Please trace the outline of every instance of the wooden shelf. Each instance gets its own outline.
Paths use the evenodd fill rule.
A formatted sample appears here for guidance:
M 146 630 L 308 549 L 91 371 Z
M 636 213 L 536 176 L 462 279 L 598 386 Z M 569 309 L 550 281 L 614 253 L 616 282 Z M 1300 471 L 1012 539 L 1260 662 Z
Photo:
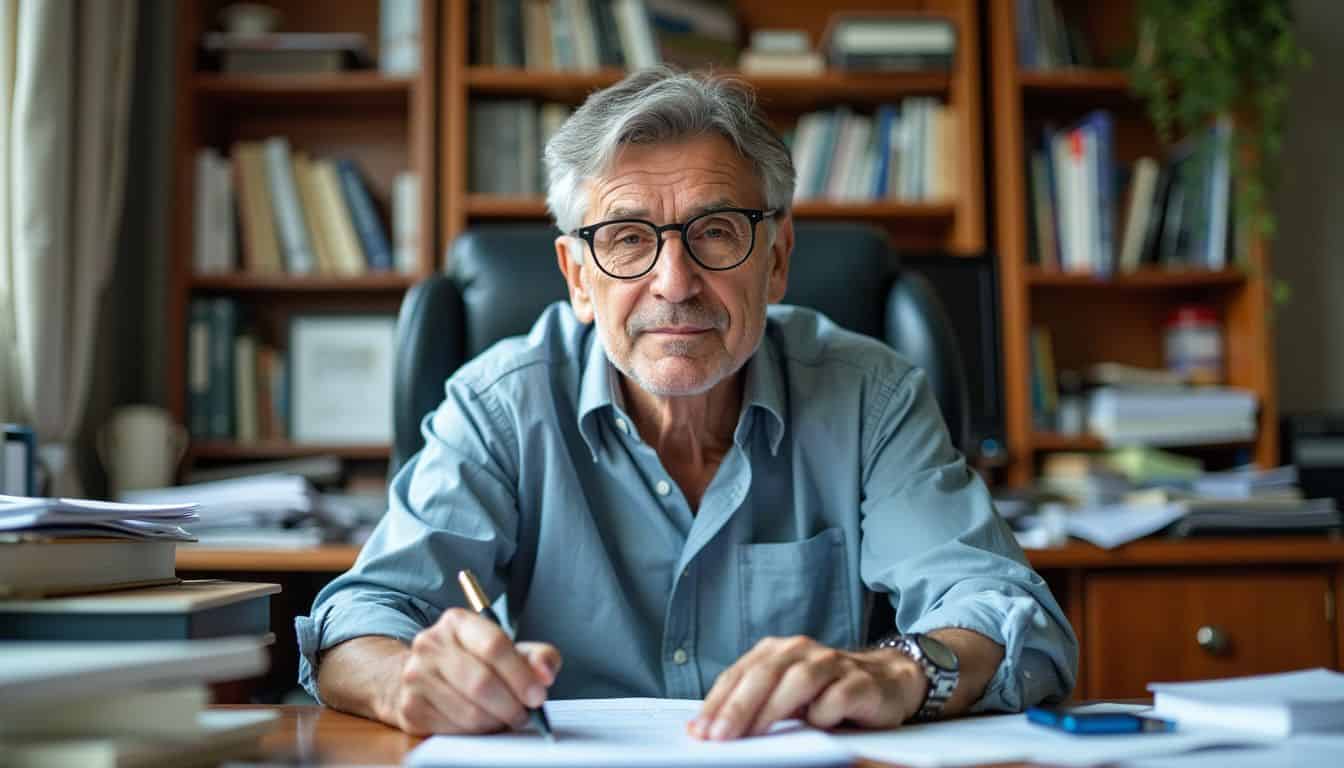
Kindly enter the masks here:
M 1128 72 L 1122 69 L 1073 69 L 1053 70 L 1018 70 L 1018 81 L 1024 92 L 1046 94 L 1077 93 L 1087 95 L 1130 95 L 1130 77 Z
M 1035 569 L 1142 567 L 1160 566 L 1186 568 L 1224 565 L 1245 567 L 1249 562 L 1259 565 L 1282 564 L 1327 564 L 1344 560 L 1344 538 L 1332 535 L 1266 536 L 1256 538 L 1241 538 L 1143 539 L 1109 551 L 1081 541 L 1071 541 L 1063 547 L 1026 550 L 1025 554 Z
M 1150 268 L 1104 277 L 1086 273 L 1066 272 L 1035 267 L 1029 267 L 1026 272 L 1028 284 L 1035 287 L 1166 289 L 1213 287 L 1234 287 L 1244 284 L 1247 278 L 1245 272 L 1237 269 L 1213 270 L 1178 270 Z
M 307 276 L 234 273 L 235 274 L 197 275 L 191 278 L 191 288 L 201 291 L 228 292 L 297 293 L 386 292 L 400 293 L 408 289 L 419 280 L 421 276 L 396 273 L 381 273 L 356 276 Z
M 1072 435 L 1050 432 L 1037 432 L 1032 435 L 1032 448 L 1037 451 L 1093 451 L 1105 449 L 1106 445 L 1102 439 L 1088 434 Z
M 308 444 L 285 441 L 262 441 L 244 444 L 233 441 L 210 440 L 193 442 L 189 450 L 192 458 L 216 460 L 258 460 L 305 456 L 330 455 L 348 459 L 384 460 L 390 457 L 392 447 L 388 444 Z
M 777 75 L 736 75 L 753 86 L 762 102 L 772 105 L 804 106 L 846 102 L 875 103 L 911 95 L 936 95 L 948 92 L 952 78 L 945 72 L 850 73 L 836 71 L 813 76 Z M 624 70 L 607 69 L 590 72 L 578 72 L 470 67 L 466 71 L 466 84 L 471 93 L 479 95 L 496 95 L 537 96 L 560 101 L 578 103 L 589 93 L 617 82 L 627 74 Z
M 360 547 L 342 545 L 331 545 L 308 549 L 232 549 L 200 547 L 187 544 L 178 546 L 176 553 L 176 568 L 180 571 L 266 571 L 289 572 L 342 572 L 352 567 Z
M 864 203 L 841 203 L 804 201 L 795 205 L 794 214 L 801 218 L 888 220 L 917 220 L 950 224 L 955 219 L 956 209 L 951 202 L 927 203 L 876 202 Z M 467 216 L 481 218 L 541 218 L 547 215 L 545 201 L 533 198 L 504 198 L 486 195 L 468 195 L 466 202 Z
M 1071 541 L 1063 547 L 1025 550 L 1028 560 L 1037 569 L 1153 567 L 1202 567 L 1222 565 L 1244 565 L 1249 562 L 1264 564 L 1312 564 L 1337 562 L 1344 559 L 1344 538 L 1332 535 L 1224 539 L 1208 538 L 1179 540 L 1145 539 L 1109 551 L 1081 541 Z M 182 545 L 177 548 L 176 561 L 178 570 L 341 572 L 352 566 L 359 551 L 358 546 L 330 545 L 309 549 L 217 549 Z
M 205 72 L 195 74 L 192 80 L 192 89 L 196 95 L 228 102 L 275 102 L 302 103 L 321 102 L 329 105 L 334 97 L 344 104 L 357 103 L 361 104 L 380 103 L 407 104 L 416 85 L 416 78 L 409 76 L 389 76 L 376 71 L 359 70 L 328 73 L 304 74 L 243 75 Z

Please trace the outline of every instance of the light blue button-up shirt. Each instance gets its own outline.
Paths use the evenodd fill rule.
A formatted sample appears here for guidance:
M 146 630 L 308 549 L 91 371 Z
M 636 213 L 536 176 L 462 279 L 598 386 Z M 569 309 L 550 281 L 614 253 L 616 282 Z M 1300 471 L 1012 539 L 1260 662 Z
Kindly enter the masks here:
M 454 578 L 459 569 L 472 568 L 488 594 L 506 596 L 504 609 L 519 638 L 552 642 L 565 660 L 549 695 L 555 698 L 636 696 L 702 698 L 724 670 L 765 636 L 807 635 L 836 648 L 856 649 L 864 642 L 866 588 L 886 595 L 895 607 L 897 629 L 908 634 L 955 626 L 976 631 L 1005 646 L 1005 658 L 975 708 L 1013 710 L 1068 694 L 1076 677 L 1077 641 L 1043 580 L 1029 567 L 981 482 L 952 446 L 924 374 L 880 342 L 845 331 L 810 309 L 770 306 L 763 342 L 746 366 L 742 405 L 733 443 L 694 510 L 622 406 L 617 379 L 592 326 L 579 323 L 566 304 L 548 307 L 528 336 L 503 341 L 458 370 L 446 383 L 446 400 L 422 423 L 426 446 L 397 474 L 390 489 L 390 507 L 351 569 L 320 591 L 310 616 L 297 618 L 301 683 L 316 697 L 316 655 L 354 636 L 386 635 L 408 642 L 449 608 L 466 604 Z

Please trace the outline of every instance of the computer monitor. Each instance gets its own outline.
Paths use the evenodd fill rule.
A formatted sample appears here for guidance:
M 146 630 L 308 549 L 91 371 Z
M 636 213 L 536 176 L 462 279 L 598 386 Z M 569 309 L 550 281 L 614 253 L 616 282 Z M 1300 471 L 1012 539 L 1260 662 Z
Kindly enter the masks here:
M 1000 306 L 995 263 L 992 256 L 961 257 L 944 254 L 911 254 L 900 255 L 902 268 L 916 271 L 929 281 L 949 314 L 966 365 L 970 433 L 966 446 L 967 456 L 990 464 L 1006 458 L 1004 427 L 1000 341 Z

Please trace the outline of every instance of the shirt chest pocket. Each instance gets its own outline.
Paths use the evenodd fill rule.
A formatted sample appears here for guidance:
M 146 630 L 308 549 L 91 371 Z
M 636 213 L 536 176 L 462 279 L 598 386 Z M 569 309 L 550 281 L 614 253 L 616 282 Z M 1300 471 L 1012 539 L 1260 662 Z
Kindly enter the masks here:
M 803 541 L 738 545 L 737 554 L 742 611 L 742 652 L 748 650 L 763 638 L 805 635 L 831 647 L 845 649 L 854 647 L 855 638 L 847 579 L 844 533 L 840 528 L 829 528 Z

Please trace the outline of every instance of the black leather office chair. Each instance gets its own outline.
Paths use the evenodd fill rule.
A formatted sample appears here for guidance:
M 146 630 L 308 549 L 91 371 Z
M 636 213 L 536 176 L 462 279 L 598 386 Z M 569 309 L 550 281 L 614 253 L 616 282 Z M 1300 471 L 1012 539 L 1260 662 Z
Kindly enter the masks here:
M 539 225 L 482 225 L 459 236 L 451 247 L 451 274 L 436 274 L 413 287 L 402 302 L 396 332 L 394 403 L 394 441 L 391 471 L 395 471 L 423 446 L 419 423 L 443 401 L 445 380 L 463 363 L 502 338 L 527 333 L 546 304 L 567 298 L 566 286 L 556 264 L 553 226 Z M 961 450 L 967 434 L 968 406 L 964 367 L 952 327 L 931 286 L 918 273 L 902 272 L 883 232 L 869 225 L 836 222 L 820 223 L 795 223 L 795 244 L 785 302 L 817 309 L 843 327 L 884 340 L 926 372 L 955 445 Z
M 434 410 L 444 398 L 444 382 L 460 365 L 502 338 L 527 333 L 544 307 L 569 295 L 556 263 L 553 226 L 539 225 L 483 225 L 460 236 L 451 247 L 451 274 L 437 274 L 416 285 L 403 300 L 396 329 L 393 473 L 424 446 L 419 426 L 424 416 Z M 955 446 L 963 448 L 969 428 L 965 369 L 949 319 L 928 282 L 914 272 L 902 272 L 884 234 L 873 226 L 850 223 L 797 223 L 786 302 L 818 309 L 843 327 L 884 340 L 926 372 Z M 895 623 L 890 601 L 869 594 L 866 625 L 869 643 L 886 634 Z

